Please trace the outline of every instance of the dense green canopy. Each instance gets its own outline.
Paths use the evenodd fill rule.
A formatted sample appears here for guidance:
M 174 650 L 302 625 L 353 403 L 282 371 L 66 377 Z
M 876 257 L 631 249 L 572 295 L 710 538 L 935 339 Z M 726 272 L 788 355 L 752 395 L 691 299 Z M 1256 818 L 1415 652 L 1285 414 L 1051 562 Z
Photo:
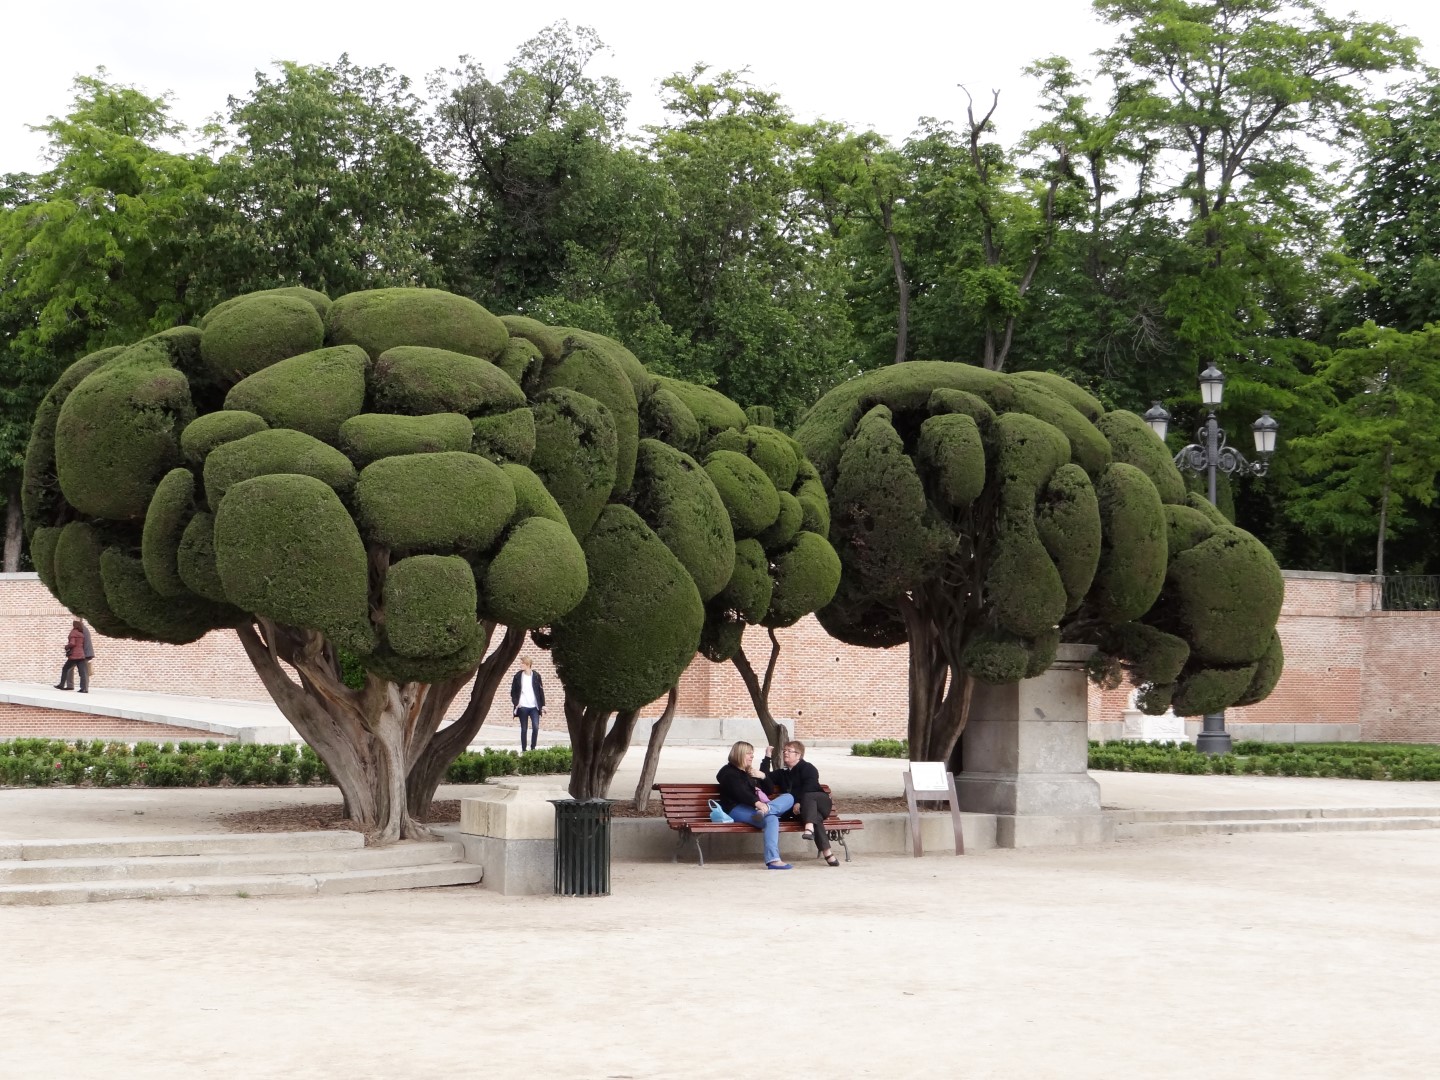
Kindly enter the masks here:
M 563 684 L 586 708 L 635 709 L 672 688 L 700 645 L 754 621 L 783 626 L 831 599 L 840 562 L 817 528 L 829 514 L 814 469 L 787 435 L 758 423 L 713 390 L 651 376 L 620 343 L 591 333 L 492 315 L 473 301 L 434 290 L 384 289 L 331 301 L 311 290 L 272 290 L 226 300 L 199 322 L 80 360 L 56 383 L 37 413 L 26 474 L 27 524 L 41 577 L 66 604 L 108 633 L 181 642 L 255 618 L 320 634 L 384 680 L 428 683 L 472 670 L 488 643 L 486 626 L 549 627 Z
M 821 622 L 836 638 L 869 647 L 911 643 L 913 676 L 917 664 L 948 675 L 951 691 L 969 677 L 1000 684 L 1040 673 L 1062 640 L 1098 645 L 1100 665 L 1125 665 L 1142 688 L 1141 706 L 1157 712 L 1207 713 L 1265 697 L 1278 679 L 1281 659 L 1276 632 L 1283 582 L 1272 556 L 1184 487 L 1164 445 L 1147 430 L 1137 416 L 1107 411 L 1087 392 L 1054 376 L 1024 373 L 1012 376 L 963 364 L 911 361 L 851 380 L 822 398 L 803 419 L 795 434 L 831 495 L 830 537 L 845 569 L 835 601 L 820 611 Z M 934 678 L 920 693 L 922 715 L 944 714 L 946 677 Z M 931 746 L 929 752 L 947 755 L 954 744 Z

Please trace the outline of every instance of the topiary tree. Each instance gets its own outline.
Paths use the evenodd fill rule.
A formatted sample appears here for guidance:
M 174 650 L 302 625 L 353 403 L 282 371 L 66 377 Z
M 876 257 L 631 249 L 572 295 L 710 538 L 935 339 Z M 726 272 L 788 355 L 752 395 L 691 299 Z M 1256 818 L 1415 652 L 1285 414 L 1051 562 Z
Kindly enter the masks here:
M 272 697 L 337 778 L 349 815 L 384 841 L 425 834 L 420 822 L 449 763 L 473 739 L 527 631 L 555 652 L 575 754 L 575 794 L 603 794 L 640 706 L 672 689 L 695 653 L 709 601 L 732 577 L 736 548 L 730 517 L 709 473 L 692 457 L 703 429 L 677 395 L 706 393 L 677 382 L 662 386 L 619 344 L 596 335 L 494 316 L 473 301 L 435 290 L 383 289 L 331 300 L 309 289 L 281 289 L 229 299 L 200 321 L 74 363 L 41 403 L 27 456 L 24 494 L 27 526 L 40 577 L 62 602 L 107 634 L 181 643 L 233 626 Z M 468 684 L 471 696 L 456 722 L 440 727 L 452 703 Z
M 830 537 L 844 568 L 835 600 L 818 613 L 823 627 L 839 640 L 871 648 L 909 643 L 909 735 L 912 760 L 950 760 L 965 725 L 973 682 L 1006 683 L 1038 675 L 1050 665 L 1061 640 L 1096 645 L 1095 674 L 1107 680 L 1126 668 L 1139 686 L 1142 710 L 1190 715 L 1261 700 L 1272 691 L 1283 664 L 1276 624 L 1284 589 L 1278 567 L 1264 546 L 1191 494 L 1160 442 L 1134 413 L 1105 411 L 1088 393 L 1058 376 L 1034 371 L 1009 375 L 956 363 L 911 362 L 863 375 L 831 391 L 804 416 L 795 433 L 830 497 Z
M 792 490 L 815 474 L 792 439 L 746 415 L 737 405 L 713 390 L 650 374 L 620 345 L 596 335 L 513 318 L 505 320 L 515 340 L 509 363 L 534 401 L 539 450 L 531 464 L 553 494 L 584 548 L 590 585 L 582 602 L 537 638 L 554 653 L 574 756 L 570 790 L 578 799 L 606 795 L 644 704 L 668 696 L 667 709 L 654 727 L 640 786 L 645 789 L 674 709 L 676 684 L 700 648 L 715 660 L 738 644 L 743 622 L 769 618 L 784 626 L 829 600 L 839 577 L 839 561 L 823 535 L 805 532 Z M 765 599 L 757 604 L 752 596 L 756 574 L 767 583 Z M 782 498 L 796 505 L 794 517 L 782 522 Z

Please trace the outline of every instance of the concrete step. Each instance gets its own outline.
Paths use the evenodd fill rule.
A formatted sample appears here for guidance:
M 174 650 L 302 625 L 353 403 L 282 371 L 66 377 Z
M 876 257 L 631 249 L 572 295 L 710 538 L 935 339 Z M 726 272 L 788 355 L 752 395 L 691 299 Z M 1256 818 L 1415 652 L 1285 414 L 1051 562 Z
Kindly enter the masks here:
M 1149 839 L 1201 835 L 1221 835 L 1241 833 L 1265 833 L 1375 831 L 1440 829 L 1440 816 L 1338 817 L 1304 817 L 1284 818 L 1157 820 L 1118 822 L 1115 827 L 1116 839 Z
M 349 870 L 312 874 L 262 874 L 250 876 L 182 878 L 146 880 L 0 885 L 0 905 L 48 905 L 130 899 L 193 896 L 241 896 L 245 897 L 328 894 L 394 890 L 479 883 L 483 874 L 482 866 L 470 863 L 453 862 L 411 866 Z
M 1373 807 L 1248 808 L 1213 810 L 1114 810 L 1106 812 L 1118 823 L 1161 821 L 1205 821 L 1328 818 L 1440 817 L 1440 805 L 1435 806 Z
M 308 875 L 356 870 L 383 869 L 458 861 L 463 857 L 463 847 L 452 843 L 417 842 L 396 844 L 389 847 L 308 851 L 285 850 L 197 855 L 175 855 L 99 858 L 32 859 L 0 861 L 0 885 L 163 879 L 193 879 L 203 877 L 252 877 L 262 875 Z
M 0 860 L 105 859 L 140 857 L 220 855 L 254 852 L 309 852 L 363 849 L 364 836 L 357 832 L 341 830 L 299 832 L 249 833 L 130 837 L 116 837 L 97 839 L 45 839 L 0 843 Z

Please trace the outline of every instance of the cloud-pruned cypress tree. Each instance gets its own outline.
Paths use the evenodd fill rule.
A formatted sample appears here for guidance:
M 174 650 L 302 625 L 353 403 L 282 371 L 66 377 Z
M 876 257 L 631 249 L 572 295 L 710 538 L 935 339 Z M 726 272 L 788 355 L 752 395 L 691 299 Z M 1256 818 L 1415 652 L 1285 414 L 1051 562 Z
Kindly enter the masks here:
M 1275 686 L 1283 661 L 1275 628 L 1283 593 L 1281 574 L 1266 548 L 1186 490 L 1162 443 L 1131 412 L 1108 412 L 1088 393 L 1058 376 L 1034 371 L 1009 375 L 958 363 L 910 362 L 860 376 L 827 393 L 802 419 L 794 435 L 815 466 L 830 500 L 830 538 L 844 568 L 836 598 L 818 613 L 822 624 L 836 639 L 873 648 L 909 643 L 909 739 L 913 760 L 950 760 L 965 725 L 973 680 L 1000 684 L 1038 675 L 1050 665 L 1061 641 L 1097 645 L 1094 671 L 1106 678 L 1125 668 L 1141 688 L 1140 706 L 1150 712 L 1204 713 L 1264 699 Z
M 696 453 L 729 427 L 746 430 L 744 412 L 711 391 L 654 378 L 620 344 L 597 335 L 493 315 L 474 301 L 436 290 L 383 289 L 330 299 L 309 289 L 280 289 L 228 299 L 199 322 L 81 359 L 62 375 L 38 409 L 24 474 L 26 524 L 40 578 L 63 603 L 107 634 L 184 644 L 218 628 L 234 628 L 275 703 L 328 765 L 344 796 L 347 814 L 384 841 L 425 834 L 420 822 L 449 763 L 474 737 L 528 630 L 554 652 L 576 755 L 575 794 L 602 794 L 614 772 L 610 753 L 644 704 L 671 691 L 697 651 L 710 602 L 734 577 L 735 543 L 730 511 Z M 469 684 L 471 697 L 456 722 L 440 727 L 452 702 Z M 793 561 L 795 543 L 771 548 Z

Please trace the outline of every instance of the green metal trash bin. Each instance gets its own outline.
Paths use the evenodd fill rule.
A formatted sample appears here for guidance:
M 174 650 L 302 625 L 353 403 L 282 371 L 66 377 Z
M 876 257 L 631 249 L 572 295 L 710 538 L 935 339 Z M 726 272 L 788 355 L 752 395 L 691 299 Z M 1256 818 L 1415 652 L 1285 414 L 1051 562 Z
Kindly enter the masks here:
M 573 896 L 604 896 L 609 894 L 611 847 L 610 833 L 611 801 L 604 799 L 552 799 L 556 812 L 555 875 L 555 894 Z

